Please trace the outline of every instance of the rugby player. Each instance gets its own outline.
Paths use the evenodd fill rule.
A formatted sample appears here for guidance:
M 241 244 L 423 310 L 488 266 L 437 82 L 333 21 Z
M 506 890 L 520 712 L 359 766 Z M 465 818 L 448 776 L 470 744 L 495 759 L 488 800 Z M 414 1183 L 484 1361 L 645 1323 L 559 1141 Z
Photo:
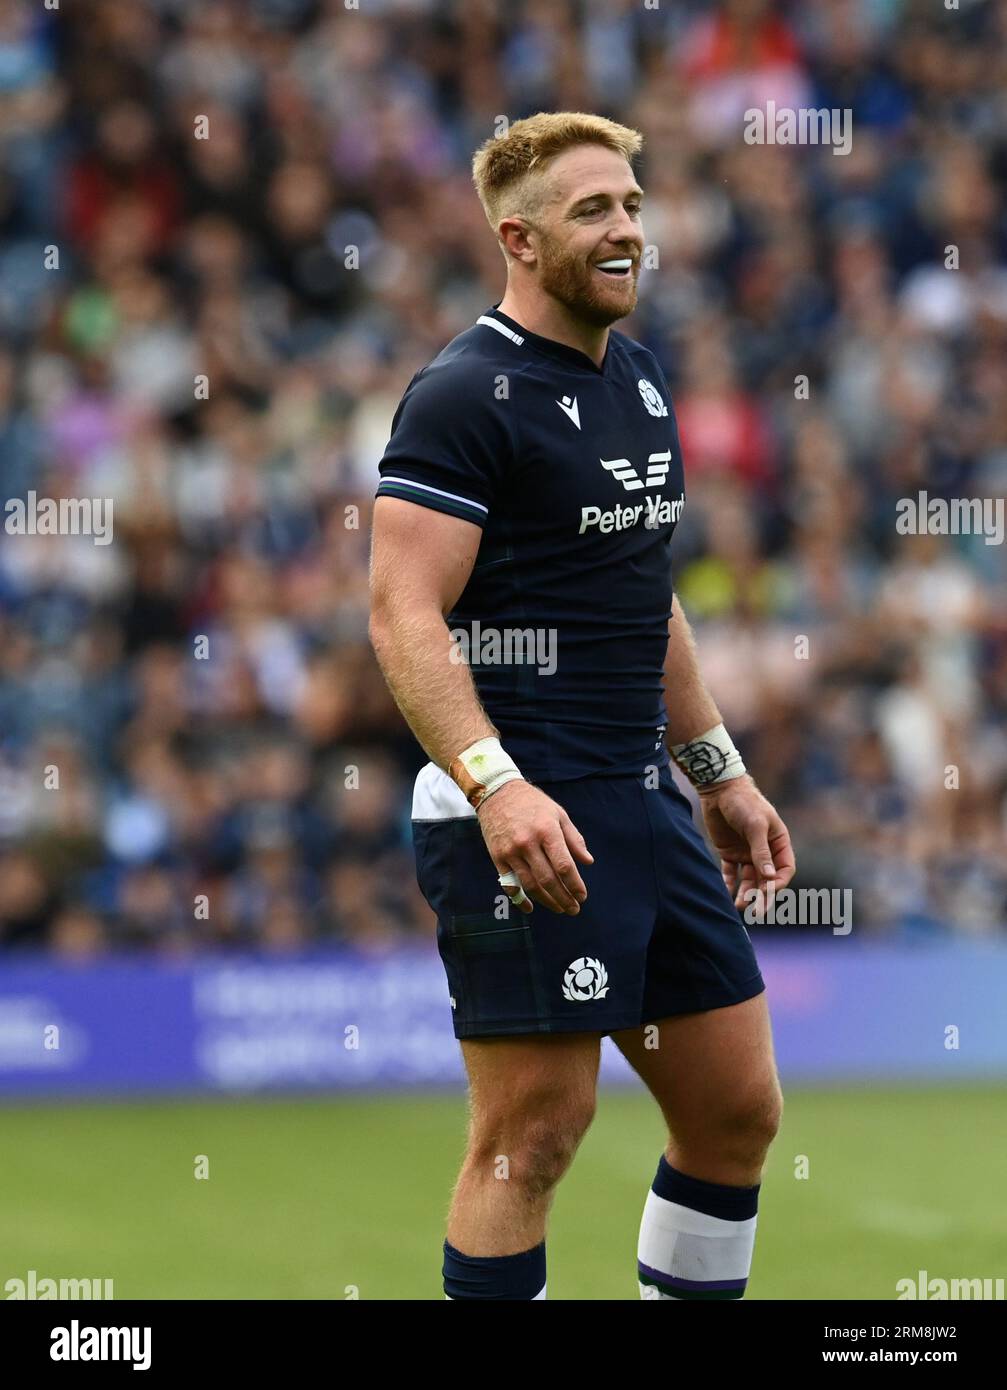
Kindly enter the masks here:
M 438 919 L 438 942 L 470 1087 L 470 1131 L 444 1240 L 443 1289 L 450 1300 L 544 1299 L 546 1221 L 552 1196 L 593 1117 L 602 1036 L 610 1036 L 648 1087 L 668 1123 L 668 1143 L 645 1201 L 638 1245 L 638 1286 L 644 1299 L 740 1299 L 750 1272 L 761 1170 L 782 1109 L 762 977 L 737 908 L 789 883 L 795 867 L 787 828 L 748 775 L 700 675 L 691 631 L 672 589 L 670 542 L 684 505 L 682 457 L 667 385 L 655 356 L 610 326 L 634 310 L 643 247 L 642 193 L 632 167 L 643 141 L 638 131 L 586 113 L 542 113 L 517 122 L 474 155 L 474 184 L 507 263 L 506 294 L 414 377 L 397 409 L 380 473 L 373 527 L 371 640 L 392 693 L 430 760 L 415 781 L 413 823 L 420 886 Z M 670 771 L 671 756 L 695 785 L 719 870 Z

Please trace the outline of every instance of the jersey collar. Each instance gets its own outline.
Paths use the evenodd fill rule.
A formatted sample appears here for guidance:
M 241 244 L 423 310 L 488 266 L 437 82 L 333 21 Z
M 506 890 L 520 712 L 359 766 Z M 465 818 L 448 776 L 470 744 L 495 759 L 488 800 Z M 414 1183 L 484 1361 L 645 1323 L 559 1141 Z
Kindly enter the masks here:
M 567 364 L 582 368 L 598 376 L 607 376 L 610 363 L 613 357 L 612 336 L 610 331 L 604 359 L 601 368 L 585 353 L 575 348 L 548 338 L 535 334 L 499 310 L 498 306 L 493 306 L 483 317 L 493 318 L 508 328 L 527 345 L 544 354 Z

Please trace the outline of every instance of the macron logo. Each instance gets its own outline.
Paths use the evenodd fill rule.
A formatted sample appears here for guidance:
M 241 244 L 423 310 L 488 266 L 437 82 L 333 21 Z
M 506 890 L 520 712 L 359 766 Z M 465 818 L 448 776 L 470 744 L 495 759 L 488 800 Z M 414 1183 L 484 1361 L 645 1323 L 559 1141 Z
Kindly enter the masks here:
M 563 399 L 556 402 L 564 412 L 572 421 L 580 431 L 579 409 L 576 397 L 564 396 Z

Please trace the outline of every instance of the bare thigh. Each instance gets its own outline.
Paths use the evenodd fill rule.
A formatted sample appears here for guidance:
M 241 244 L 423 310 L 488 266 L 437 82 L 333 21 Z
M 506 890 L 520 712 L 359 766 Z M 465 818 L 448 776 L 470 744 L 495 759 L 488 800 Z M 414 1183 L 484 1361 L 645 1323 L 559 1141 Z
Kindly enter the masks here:
M 663 1112 L 674 1148 L 688 1173 L 714 1182 L 755 1181 L 751 1176 L 778 1127 L 782 1105 L 766 997 L 763 993 L 741 1003 L 699 1013 L 678 1016 L 634 1029 L 612 1033 L 612 1038 L 649 1089 Z
M 470 1119 L 467 1149 L 454 1193 L 448 1221 L 448 1241 L 459 1250 L 475 1256 L 500 1256 L 526 1251 L 544 1239 L 548 1211 L 555 1188 L 566 1171 L 593 1116 L 600 1049 L 599 1034 L 564 1034 L 462 1041 L 470 1088 Z
M 470 1113 L 473 1135 L 500 1132 L 514 1133 L 526 1123 L 546 1118 L 557 1125 L 589 1123 L 594 1109 L 601 1040 L 598 1034 L 577 1033 L 462 1040 L 461 1045 L 469 1082 Z

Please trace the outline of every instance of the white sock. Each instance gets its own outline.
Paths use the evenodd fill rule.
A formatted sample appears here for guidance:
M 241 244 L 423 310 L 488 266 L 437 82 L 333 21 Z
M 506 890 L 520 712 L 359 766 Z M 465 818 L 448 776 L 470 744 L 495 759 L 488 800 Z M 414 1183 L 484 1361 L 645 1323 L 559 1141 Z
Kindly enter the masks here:
M 652 1190 L 648 1193 L 639 1234 L 638 1263 L 640 1297 L 647 1300 L 735 1300 L 743 1297 L 750 1271 L 756 1230 L 758 1186 L 743 1189 L 704 1182 L 675 1171 L 663 1157 Z

